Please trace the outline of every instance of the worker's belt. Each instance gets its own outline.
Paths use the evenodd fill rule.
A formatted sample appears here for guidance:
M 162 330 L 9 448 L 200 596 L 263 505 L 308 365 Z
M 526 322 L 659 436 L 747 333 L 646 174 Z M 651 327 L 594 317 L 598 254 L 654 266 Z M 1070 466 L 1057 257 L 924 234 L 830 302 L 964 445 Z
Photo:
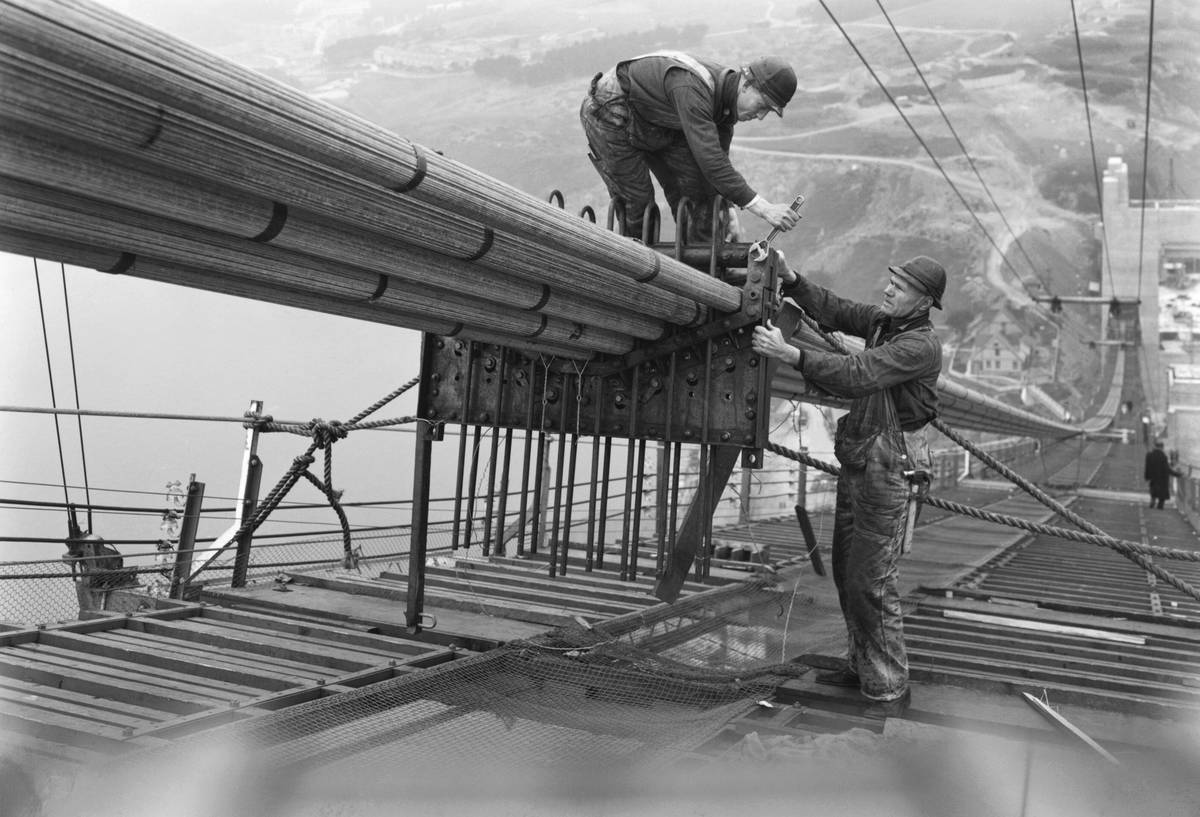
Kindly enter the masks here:
M 589 91 L 593 104 L 590 108 L 592 116 L 613 127 L 622 128 L 627 126 L 630 120 L 630 112 L 626 93 L 619 82 L 615 67 L 606 72 L 596 74 L 592 80 Z

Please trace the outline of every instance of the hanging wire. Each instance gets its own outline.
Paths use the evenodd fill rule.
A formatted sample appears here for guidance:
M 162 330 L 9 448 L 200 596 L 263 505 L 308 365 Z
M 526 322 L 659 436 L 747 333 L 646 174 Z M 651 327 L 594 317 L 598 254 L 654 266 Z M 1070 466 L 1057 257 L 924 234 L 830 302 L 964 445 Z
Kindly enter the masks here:
M 65 266 L 60 261 L 60 266 L 67 333 L 69 344 L 71 369 L 76 410 L 81 408 L 74 346 L 73 341 L 73 333 Z M 81 415 L 76 415 L 81 456 L 83 483 L 86 503 L 88 508 L 88 530 L 93 530 L 90 490 L 85 446 Z
M 1014 243 L 1036 276 L 1036 266 L 1017 236 L 985 181 L 979 172 L 972 156 L 963 142 L 911 52 L 883 5 L 882 0 L 876 0 L 877 5 L 911 64 L 969 165 L 1002 222 L 1012 237 Z
M 1080 32 L 1076 13 L 1075 0 L 1071 0 L 1071 9 L 1085 112 L 1092 163 L 1094 182 L 1096 188 L 1097 206 L 1103 224 L 1105 217 L 1103 206 L 1103 189 L 1098 164 L 1085 71 Z M 1101 238 L 1103 245 L 1103 254 L 1109 280 L 1110 292 L 1115 293 L 1115 285 L 1111 265 L 1111 256 L 1108 248 L 1107 235 L 1107 230 L 1101 229 Z
M 52 405 L 57 409 L 53 372 L 48 335 L 46 318 L 37 259 L 33 261 L 44 346 L 51 401 Z M 70 499 L 67 487 L 67 480 L 61 430 L 57 414 L 54 419 L 64 496 L 64 501 L 69 504 Z
M 894 97 L 879 77 L 853 40 L 824 0 L 819 0 L 821 5 L 881 90 L 895 109 L 975 222 L 999 254 L 1003 264 L 1008 267 L 1023 286 L 1027 286 L 1021 276 L 1013 266 L 994 238 L 966 199 L 964 195 L 948 174 L 929 146 L 919 133 Z M 1045 284 L 1034 269 L 1033 274 L 1045 288 Z
M 1148 157 L 1150 144 L 1149 139 L 1151 106 L 1155 7 L 1154 0 L 1150 0 L 1149 13 L 1148 53 L 1147 61 L 1145 119 L 1144 125 L 1141 196 L 1139 242 L 1137 299 L 1141 299 L 1144 259 L 1145 228 L 1147 187 L 1149 172 Z

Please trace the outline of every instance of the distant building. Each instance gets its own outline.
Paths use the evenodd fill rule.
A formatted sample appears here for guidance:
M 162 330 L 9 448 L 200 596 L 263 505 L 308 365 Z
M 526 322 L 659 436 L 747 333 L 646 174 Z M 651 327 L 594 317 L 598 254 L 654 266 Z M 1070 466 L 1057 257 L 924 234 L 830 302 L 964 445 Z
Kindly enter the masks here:
M 1010 377 L 1018 377 L 1026 370 L 1033 350 L 1023 339 L 1024 333 L 1020 326 L 1006 310 L 996 310 L 979 316 L 969 326 L 965 336 L 973 339 L 972 345 L 966 351 L 965 369 L 968 375 L 1002 375 Z

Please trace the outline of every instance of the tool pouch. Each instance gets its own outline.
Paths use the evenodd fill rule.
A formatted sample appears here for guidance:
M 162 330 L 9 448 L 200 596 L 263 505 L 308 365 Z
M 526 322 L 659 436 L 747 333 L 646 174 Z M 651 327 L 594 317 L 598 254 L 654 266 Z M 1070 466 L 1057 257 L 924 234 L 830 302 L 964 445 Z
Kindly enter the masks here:
M 835 456 L 843 467 L 852 471 L 864 471 L 868 463 L 874 460 L 889 468 L 895 465 L 904 465 L 903 461 L 896 461 L 906 453 L 906 441 L 900 427 L 890 389 L 883 389 L 856 400 L 852 405 L 850 411 L 838 419 L 834 444 Z

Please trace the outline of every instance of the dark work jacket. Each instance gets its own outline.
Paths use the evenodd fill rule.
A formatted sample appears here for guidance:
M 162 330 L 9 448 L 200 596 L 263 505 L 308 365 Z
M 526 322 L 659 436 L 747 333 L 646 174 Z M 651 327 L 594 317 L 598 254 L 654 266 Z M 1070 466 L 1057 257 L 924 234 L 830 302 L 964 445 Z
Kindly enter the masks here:
M 1161 449 L 1155 448 L 1147 453 L 1145 458 L 1144 477 L 1149 483 L 1149 490 L 1152 498 L 1170 499 L 1170 477 L 1179 473 L 1172 468 L 1166 453 Z
M 889 318 L 879 306 L 860 303 L 841 298 L 826 289 L 798 278 L 795 284 L 783 288 L 783 295 L 792 298 L 823 327 L 867 339 L 868 349 L 849 355 L 803 349 L 796 367 L 806 380 L 837 397 L 856 399 L 884 388 L 890 388 L 901 428 L 906 432 L 920 429 L 938 414 L 937 380 L 941 372 L 942 349 L 927 312 L 898 319 Z
M 704 176 L 716 191 L 738 206 L 744 208 L 757 194 L 730 162 L 728 154 L 737 120 L 737 102 L 740 80 L 738 72 L 706 60 L 696 59 L 711 74 L 715 90 L 710 90 L 706 83 L 680 62 L 667 56 L 647 56 L 616 64 L 617 79 L 626 92 L 633 119 L 630 126 L 631 140 L 639 149 L 656 150 L 663 148 L 680 133 L 686 140 L 689 150 Z

